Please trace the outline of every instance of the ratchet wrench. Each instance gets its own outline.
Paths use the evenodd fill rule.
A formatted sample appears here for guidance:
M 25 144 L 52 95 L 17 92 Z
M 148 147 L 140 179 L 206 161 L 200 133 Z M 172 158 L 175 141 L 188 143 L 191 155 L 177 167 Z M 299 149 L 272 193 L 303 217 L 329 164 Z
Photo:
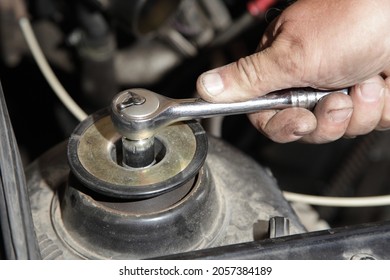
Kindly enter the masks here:
M 145 89 L 136 88 L 123 91 L 115 96 L 111 105 L 111 115 L 114 125 L 120 134 L 130 140 L 143 140 L 154 136 L 159 129 L 166 126 L 179 121 L 208 118 L 213 117 L 257 112 L 262 110 L 273 109 L 283 109 L 293 107 L 300 107 L 309 109 L 313 109 L 317 102 L 326 95 L 336 92 L 348 94 L 348 89 L 344 89 L 329 91 L 325 91 L 310 89 L 294 89 L 277 91 L 248 101 L 229 103 L 211 103 L 199 98 L 179 99 L 172 99 Z

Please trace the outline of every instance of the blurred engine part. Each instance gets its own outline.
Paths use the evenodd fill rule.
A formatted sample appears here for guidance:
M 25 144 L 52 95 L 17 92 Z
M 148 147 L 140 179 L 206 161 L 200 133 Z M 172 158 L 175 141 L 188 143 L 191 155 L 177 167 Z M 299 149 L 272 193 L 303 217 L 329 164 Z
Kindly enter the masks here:
M 24 43 L 23 37 L 18 26 L 17 17 L 17 10 L 14 1 L 10 0 L 5 0 L 0 2 L 0 35 L 1 57 L 4 62 L 7 66 L 12 67 L 16 66 L 20 62 L 22 54 L 26 51 Z
M 66 71 L 76 71 L 82 96 L 81 102 L 93 111 L 107 105 L 120 86 L 125 86 L 133 84 L 150 85 L 157 82 L 168 72 L 188 58 L 197 55 L 199 50 L 209 44 L 217 34 L 228 29 L 231 24 L 230 14 L 221 0 L 212 1 L 177 0 L 162 2 L 152 0 L 132 1 L 69 1 L 33 0 L 29 2 L 29 12 L 34 14 L 33 28 L 37 35 L 38 40 L 50 62 Z M 2 1 L 1 11 L 1 35 L 3 39 L 1 44 L 3 57 L 8 65 L 16 66 L 27 50 L 18 27 L 18 21 L 21 16 L 17 6 L 20 1 Z M 66 51 L 67 59 L 62 52 Z
M 158 81 L 171 70 L 180 64 L 186 59 L 197 55 L 200 49 L 210 44 L 214 40 L 215 36 L 231 27 L 232 21 L 231 16 L 222 1 L 194 1 L 188 0 L 182 1 L 176 0 L 166 1 L 163 6 L 159 1 L 112 1 L 108 8 L 111 13 L 117 17 L 126 30 L 133 33 L 138 40 L 132 47 L 119 50 L 116 60 L 117 81 L 122 84 L 141 84 L 148 85 Z M 129 61 L 133 63 L 125 63 Z
M 184 55 L 192 56 L 196 54 L 199 48 L 204 46 L 211 42 L 217 33 L 229 27 L 231 23 L 231 17 L 226 7 L 221 0 L 213 1 L 199 0 L 201 1 L 183 0 L 171 0 L 162 2 L 154 0 L 124 1 L 116 0 L 109 1 L 107 9 L 120 22 L 122 27 L 136 35 L 139 39 L 146 38 L 160 38 L 173 46 L 178 51 Z

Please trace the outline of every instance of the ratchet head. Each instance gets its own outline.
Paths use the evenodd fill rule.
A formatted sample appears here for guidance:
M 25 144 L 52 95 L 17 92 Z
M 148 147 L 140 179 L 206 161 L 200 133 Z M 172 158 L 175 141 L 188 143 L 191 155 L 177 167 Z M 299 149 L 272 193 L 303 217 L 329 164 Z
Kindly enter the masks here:
M 164 117 L 164 113 L 168 110 L 171 103 L 172 103 L 171 99 L 145 89 L 135 88 L 137 89 L 126 90 L 121 92 L 117 95 L 114 98 L 111 105 L 111 117 L 114 125 L 120 134 L 130 140 L 142 140 L 152 137 L 157 129 L 162 126 L 168 125 L 169 120 Z

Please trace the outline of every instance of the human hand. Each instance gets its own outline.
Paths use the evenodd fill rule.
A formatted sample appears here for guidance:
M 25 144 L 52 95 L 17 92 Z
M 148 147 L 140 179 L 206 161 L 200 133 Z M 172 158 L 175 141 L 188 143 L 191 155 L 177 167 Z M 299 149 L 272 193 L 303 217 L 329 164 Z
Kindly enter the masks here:
M 368 133 L 375 129 L 390 129 L 390 1 L 386 0 L 367 1 L 363 0 L 299 0 L 288 8 L 268 27 L 259 45 L 258 52 L 228 65 L 204 73 L 198 78 L 197 87 L 199 94 L 206 100 L 213 102 L 231 102 L 248 100 L 275 90 L 297 87 L 311 87 L 319 89 L 333 89 L 351 87 L 350 95 L 333 94 L 320 101 L 313 112 L 300 108 L 295 108 L 280 110 L 268 110 L 249 115 L 249 118 L 258 129 L 273 141 L 282 143 L 298 140 L 314 143 L 323 143 L 333 141 L 341 137 L 352 137 Z

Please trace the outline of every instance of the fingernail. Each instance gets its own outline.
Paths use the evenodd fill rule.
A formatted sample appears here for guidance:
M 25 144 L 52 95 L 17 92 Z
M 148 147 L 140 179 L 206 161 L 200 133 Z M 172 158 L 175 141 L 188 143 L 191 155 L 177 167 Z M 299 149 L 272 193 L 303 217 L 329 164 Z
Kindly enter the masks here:
M 345 121 L 351 116 L 352 112 L 352 108 L 345 108 L 347 109 L 343 109 L 333 110 L 329 111 L 328 115 L 331 121 L 336 122 L 343 122 Z
M 343 109 L 333 110 L 329 111 L 328 115 L 331 120 L 331 121 L 336 122 L 343 122 L 348 119 L 351 115 L 353 110 L 351 109 L 353 108 L 347 108 Z
M 224 88 L 224 85 L 221 76 L 218 74 L 220 73 L 212 72 L 210 73 L 206 73 L 202 78 L 202 83 L 208 94 L 215 96 L 223 92 Z
M 365 101 L 372 102 L 378 101 L 383 93 L 384 88 L 382 87 L 384 86 L 378 83 L 373 83 L 367 82 L 369 83 L 364 83 L 359 86 L 360 90 L 360 94 L 361 96 Z
M 293 135 L 298 136 L 304 136 L 310 133 L 312 131 L 295 131 L 294 130 Z
M 296 127 L 293 132 L 293 135 L 298 136 L 304 136 L 311 133 L 314 130 L 309 127 L 305 125 L 301 125 L 300 127 Z

